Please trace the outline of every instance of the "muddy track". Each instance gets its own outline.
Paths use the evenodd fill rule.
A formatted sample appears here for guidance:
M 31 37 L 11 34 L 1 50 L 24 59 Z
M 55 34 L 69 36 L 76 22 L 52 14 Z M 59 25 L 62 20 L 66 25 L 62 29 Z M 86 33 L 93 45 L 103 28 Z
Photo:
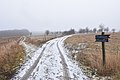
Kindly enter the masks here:
M 63 76 L 64 80 L 70 80 L 71 78 L 70 77 L 69 68 L 68 70 L 68 65 L 67 65 L 64 57 L 60 49 L 58 44 L 59 42 L 58 40 L 57 45 L 57 47 L 59 52 L 61 56 L 62 64 L 63 68 L 63 72 L 64 78 Z
M 43 52 L 44 52 L 46 48 L 49 43 L 47 43 L 45 47 L 43 49 L 41 53 L 38 58 L 34 63 L 28 70 L 26 73 L 20 80 L 27 80 L 30 76 L 33 71 L 37 65 L 39 61 L 43 54 Z

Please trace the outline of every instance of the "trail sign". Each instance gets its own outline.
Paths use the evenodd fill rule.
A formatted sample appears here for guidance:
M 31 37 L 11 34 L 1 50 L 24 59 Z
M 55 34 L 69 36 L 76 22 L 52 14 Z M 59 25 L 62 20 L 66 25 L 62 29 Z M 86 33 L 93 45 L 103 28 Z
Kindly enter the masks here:
M 96 35 L 95 38 L 96 38 L 96 42 L 108 42 L 108 38 L 111 38 L 109 36 L 111 35 Z
M 96 42 L 108 42 L 108 39 L 103 39 L 105 38 L 101 39 L 96 39 Z
M 111 35 L 96 35 L 96 37 L 95 35 L 96 39 L 100 39 L 107 38 L 111 38 L 109 36 Z
M 109 36 L 111 35 L 104 35 L 104 33 L 103 31 L 101 35 L 97 35 L 95 36 L 96 40 L 96 42 L 102 42 L 102 47 L 103 59 L 103 66 L 104 66 L 106 62 L 105 55 L 105 42 L 108 42 L 108 38 L 111 38 Z

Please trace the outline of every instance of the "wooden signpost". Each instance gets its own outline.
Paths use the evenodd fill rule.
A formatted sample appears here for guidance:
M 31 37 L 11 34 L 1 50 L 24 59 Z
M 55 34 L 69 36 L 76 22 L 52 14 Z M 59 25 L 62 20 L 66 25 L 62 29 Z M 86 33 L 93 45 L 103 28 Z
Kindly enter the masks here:
M 105 54 L 105 42 L 109 42 L 108 38 L 111 38 L 109 36 L 111 35 L 105 35 L 103 31 L 101 35 L 97 35 L 95 36 L 96 40 L 96 42 L 102 42 L 102 49 L 103 57 L 102 55 L 103 59 L 103 67 L 106 63 Z

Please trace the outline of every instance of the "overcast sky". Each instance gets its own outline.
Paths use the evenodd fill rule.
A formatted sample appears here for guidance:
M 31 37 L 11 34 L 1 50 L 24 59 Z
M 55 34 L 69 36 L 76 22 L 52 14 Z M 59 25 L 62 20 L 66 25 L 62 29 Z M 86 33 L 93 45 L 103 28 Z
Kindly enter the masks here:
M 73 28 L 77 30 L 81 28 L 89 27 L 90 28 L 97 27 L 101 24 L 104 24 L 106 28 L 107 27 L 118 29 L 120 30 L 120 0 L 0 0 L 0 30 L 17 29 L 28 29 L 31 31 L 42 31 L 49 30 L 53 31 L 66 30 Z

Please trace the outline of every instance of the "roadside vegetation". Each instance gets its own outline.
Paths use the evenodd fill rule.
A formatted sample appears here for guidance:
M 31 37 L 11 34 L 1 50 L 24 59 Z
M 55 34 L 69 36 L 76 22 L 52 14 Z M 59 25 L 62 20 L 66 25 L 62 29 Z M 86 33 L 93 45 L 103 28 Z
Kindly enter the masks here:
M 7 38 L 0 38 L 0 80 L 8 80 L 15 74 L 16 70 L 20 68 L 20 64 L 21 66 L 24 62 L 26 54 L 25 53 L 24 47 L 23 47 L 20 45 L 19 44 L 18 39 L 19 41 L 20 37 L 13 37 L 9 38 L 5 37 Z M 33 36 L 35 37 L 26 38 L 25 42 L 29 44 L 35 45 L 37 47 L 42 46 L 42 44 L 43 44 L 49 40 L 54 38 L 52 37 L 54 36 Z
M 83 34 L 75 35 L 66 39 L 65 42 L 65 47 L 70 51 L 73 58 L 73 59 L 77 60 L 81 64 L 87 67 L 88 67 L 89 70 L 92 71 L 91 74 L 97 76 L 108 76 L 112 77 L 112 80 L 120 80 L 120 33 L 117 33 L 113 32 L 115 33 L 110 33 L 110 37 L 109 42 L 107 42 L 105 43 L 106 53 L 106 63 L 104 67 L 102 64 L 102 51 L 101 42 L 95 42 L 95 35 L 97 34 L 93 33 L 95 34 Z M 100 32 L 99 34 L 101 34 Z
M 28 37 L 26 41 L 29 45 L 30 44 L 37 46 L 38 47 L 43 45 L 41 44 L 43 44 L 48 41 L 54 38 L 56 38 L 52 35 L 43 35 L 39 36 L 33 36 L 29 38 Z
M 19 39 L 15 37 L 13 38 L 0 38 L 0 80 L 9 80 L 13 75 L 18 68 L 19 65 L 23 63 L 24 55 L 24 51 L 23 47 L 18 44 L 16 40 Z

